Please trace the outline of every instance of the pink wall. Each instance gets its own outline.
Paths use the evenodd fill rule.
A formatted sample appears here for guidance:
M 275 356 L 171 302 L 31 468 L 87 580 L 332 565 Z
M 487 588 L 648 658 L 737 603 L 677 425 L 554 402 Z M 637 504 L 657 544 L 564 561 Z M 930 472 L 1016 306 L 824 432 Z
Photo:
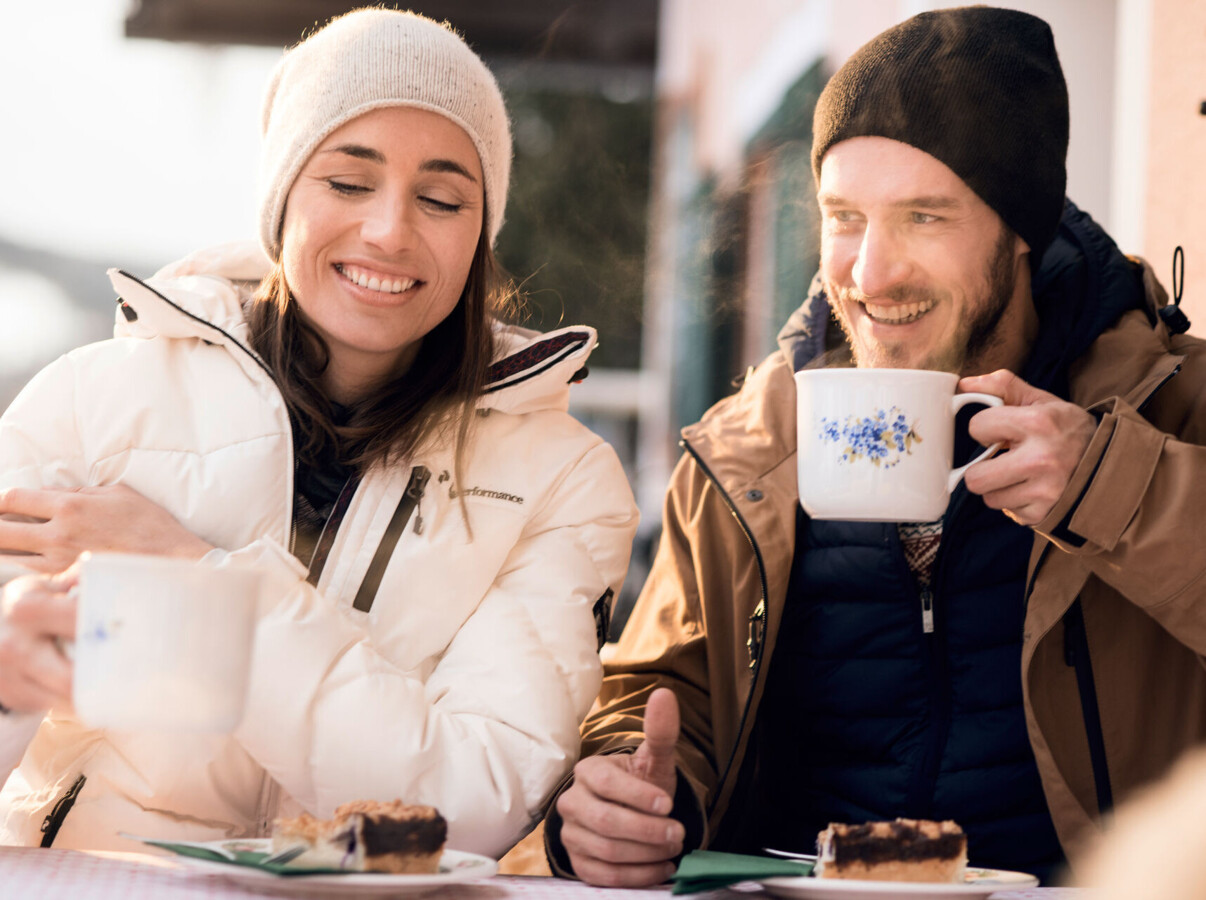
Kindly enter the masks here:
M 1147 190 L 1142 253 L 1148 258 L 1162 282 L 1171 292 L 1171 261 L 1174 248 L 1179 244 L 1185 249 L 1187 282 L 1182 303 L 1193 323 L 1192 333 L 1206 336 L 1206 117 L 1198 111 L 1206 96 L 1206 3 L 1201 0 L 1152 0 L 1152 41 L 1148 131 Z

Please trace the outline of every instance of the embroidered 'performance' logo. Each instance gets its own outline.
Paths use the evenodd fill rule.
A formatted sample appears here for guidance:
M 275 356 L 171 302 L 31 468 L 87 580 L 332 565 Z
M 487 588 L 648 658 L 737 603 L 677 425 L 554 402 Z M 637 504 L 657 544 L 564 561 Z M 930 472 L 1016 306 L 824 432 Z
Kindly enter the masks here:
M 486 489 L 476 486 L 462 491 L 454 487 L 450 487 L 449 492 L 449 498 L 454 499 L 460 496 L 473 496 L 501 500 L 521 505 L 524 503 L 524 498 L 520 496 L 505 492 Z

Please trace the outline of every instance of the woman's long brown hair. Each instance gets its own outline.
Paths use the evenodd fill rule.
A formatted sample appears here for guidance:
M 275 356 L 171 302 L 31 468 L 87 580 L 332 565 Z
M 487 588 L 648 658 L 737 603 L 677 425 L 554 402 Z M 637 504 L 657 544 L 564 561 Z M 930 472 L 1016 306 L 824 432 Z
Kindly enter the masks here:
M 290 416 L 297 459 L 303 465 L 322 466 L 335 460 L 362 473 L 375 465 L 386 465 L 408 458 L 425 441 L 453 439 L 458 477 L 477 399 L 482 391 L 493 355 L 491 315 L 502 315 L 508 299 L 497 263 L 483 228 L 461 298 L 451 313 L 422 339 L 417 356 L 405 372 L 382 383 L 375 391 L 351 405 L 347 423 L 334 422 L 335 407 L 323 390 L 320 382 L 329 362 L 329 348 L 317 331 L 302 318 L 278 262 L 259 286 L 248 309 L 250 341 L 276 378 Z

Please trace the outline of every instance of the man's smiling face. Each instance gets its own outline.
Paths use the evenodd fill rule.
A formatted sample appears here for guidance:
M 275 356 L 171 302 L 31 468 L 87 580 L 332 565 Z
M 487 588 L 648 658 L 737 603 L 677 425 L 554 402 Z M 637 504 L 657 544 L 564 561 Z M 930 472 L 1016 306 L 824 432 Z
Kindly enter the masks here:
M 823 158 L 818 196 L 822 216 L 821 271 L 829 300 L 861 367 L 925 368 L 965 375 L 1020 366 L 1037 325 L 1029 291 L 1029 252 L 1026 244 L 1004 225 L 1000 217 L 945 164 L 916 147 L 882 137 L 858 137 L 833 145 Z

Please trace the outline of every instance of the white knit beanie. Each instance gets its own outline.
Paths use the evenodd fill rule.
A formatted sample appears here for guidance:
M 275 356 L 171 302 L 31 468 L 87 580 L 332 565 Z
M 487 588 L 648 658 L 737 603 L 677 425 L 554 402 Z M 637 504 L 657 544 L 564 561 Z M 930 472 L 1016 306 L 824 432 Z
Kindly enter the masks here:
M 259 208 L 262 245 L 273 260 L 279 259 L 281 229 L 287 195 L 302 167 L 321 142 L 338 127 L 364 113 L 381 107 L 404 106 L 428 110 L 444 116 L 466 131 L 477 149 L 483 172 L 490 242 L 494 241 L 503 222 L 512 152 L 509 120 L 497 82 L 483 62 L 451 28 L 414 13 L 368 7 L 343 14 L 286 53 L 271 75 L 263 102 Z

